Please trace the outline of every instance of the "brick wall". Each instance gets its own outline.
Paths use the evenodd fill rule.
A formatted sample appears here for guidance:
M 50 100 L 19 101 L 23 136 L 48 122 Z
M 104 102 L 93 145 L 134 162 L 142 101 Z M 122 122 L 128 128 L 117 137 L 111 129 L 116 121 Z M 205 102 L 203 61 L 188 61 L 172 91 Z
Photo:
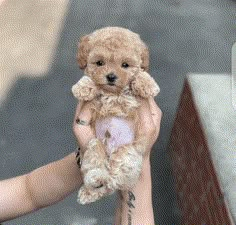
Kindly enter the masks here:
M 214 167 L 201 124 L 188 82 L 186 80 L 184 87 L 171 136 L 170 142 L 170 146 L 173 169 L 175 179 L 178 202 L 182 215 L 182 220 L 183 224 L 194 224 L 227 225 L 232 223 L 231 217 L 228 212 L 226 204 L 215 172 Z

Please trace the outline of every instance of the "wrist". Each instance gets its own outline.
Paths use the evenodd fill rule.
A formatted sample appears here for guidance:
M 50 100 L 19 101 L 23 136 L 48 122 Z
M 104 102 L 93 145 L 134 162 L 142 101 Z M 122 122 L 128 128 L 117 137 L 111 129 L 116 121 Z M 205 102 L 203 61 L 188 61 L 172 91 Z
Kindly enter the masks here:
M 152 203 L 152 191 L 151 176 L 150 165 L 149 160 L 145 162 L 144 162 L 142 170 L 140 177 L 135 186 L 131 189 L 127 191 L 122 191 L 120 196 L 121 210 L 121 215 L 122 220 L 120 224 L 143 224 L 154 225 L 154 219 Z
M 152 188 L 151 173 L 151 168 L 150 161 L 149 159 L 145 159 L 143 162 L 143 164 L 139 179 L 138 180 L 134 187 L 129 191 L 136 192 L 140 194 L 141 193 L 151 193 Z M 123 197 L 127 195 L 127 191 L 121 191 L 120 194 L 121 199 L 124 200 L 125 198 Z
M 151 179 L 151 169 L 150 158 L 148 157 L 146 158 L 144 158 L 142 165 L 142 167 L 139 181 L 142 181 L 143 179 L 148 180 L 146 179 Z

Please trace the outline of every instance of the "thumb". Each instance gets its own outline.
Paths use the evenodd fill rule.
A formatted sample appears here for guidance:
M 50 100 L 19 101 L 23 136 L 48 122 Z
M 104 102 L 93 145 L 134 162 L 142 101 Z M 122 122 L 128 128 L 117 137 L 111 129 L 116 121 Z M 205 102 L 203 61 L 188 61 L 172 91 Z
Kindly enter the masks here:
M 95 137 L 95 133 L 90 124 L 91 123 L 92 115 L 90 105 L 91 104 L 85 103 L 80 105 L 78 105 L 76 111 L 74 120 L 73 127 L 74 134 L 81 148 L 87 147 L 86 146 L 91 139 Z

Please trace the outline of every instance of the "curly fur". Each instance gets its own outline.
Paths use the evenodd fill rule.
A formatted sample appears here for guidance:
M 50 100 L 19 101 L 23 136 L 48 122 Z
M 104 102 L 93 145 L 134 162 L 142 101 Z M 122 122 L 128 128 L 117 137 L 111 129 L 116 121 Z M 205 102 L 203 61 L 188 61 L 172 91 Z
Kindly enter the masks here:
M 118 27 L 105 27 L 81 38 L 78 51 L 78 61 L 80 68 L 84 70 L 85 74 L 72 88 L 72 92 L 77 99 L 81 101 L 90 101 L 91 105 L 92 117 L 91 125 L 98 137 L 91 140 L 86 148 L 82 158 L 81 170 L 84 178 L 84 184 L 81 188 L 78 195 L 78 201 L 83 204 L 95 201 L 108 194 L 112 193 L 116 190 L 126 190 L 132 188 L 138 180 L 142 166 L 143 155 L 146 149 L 145 136 L 138 135 L 139 121 L 137 114 L 137 109 L 139 106 L 137 96 L 145 98 L 156 96 L 159 92 L 159 87 L 153 78 L 147 73 L 149 65 L 149 53 L 147 47 L 137 34 L 127 29 Z M 126 125 L 130 127 L 130 132 L 134 135 L 119 136 Z M 100 124 L 106 123 L 106 127 L 110 127 L 114 126 L 116 128 L 104 130 Z M 107 77 L 111 74 L 117 78 L 111 82 Z M 112 141 L 116 144 L 114 149 L 109 149 Z M 97 134 L 103 131 L 101 135 Z
M 83 99 L 85 101 L 89 101 L 95 98 L 95 97 L 97 93 L 97 87 L 95 86 L 93 81 L 87 76 L 83 76 L 82 79 L 80 79 L 78 83 L 75 84 L 72 88 L 73 95 L 78 99 Z

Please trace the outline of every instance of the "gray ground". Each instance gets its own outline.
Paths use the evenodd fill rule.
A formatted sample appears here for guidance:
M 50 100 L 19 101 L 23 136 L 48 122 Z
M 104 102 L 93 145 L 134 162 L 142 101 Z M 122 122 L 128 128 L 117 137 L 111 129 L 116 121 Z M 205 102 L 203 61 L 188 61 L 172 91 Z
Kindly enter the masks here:
M 140 34 L 142 38 L 150 48 L 151 54 L 151 67 L 150 73 L 155 77 L 161 88 L 161 93 L 156 99 L 164 113 L 159 140 L 155 146 L 152 161 L 153 196 L 156 224 L 179 224 L 179 212 L 176 206 L 171 169 L 168 153 L 168 142 L 185 75 L 190 72 L 207 73 L 222 73 L 230 72 L 231 66 L 231 47 L 236 39 L 236 32 L 235 19 L 236 6 L 234 1 L 226 0 L 222 1 L 216 0 L 168 0 L 164 1 L 150 0 L 132 0 L 128 1 L 122 0 L 89 0 L 85 1 L 71 0 L 64 26 L 51 68 L 44 78 L 25 78 L 19 79 L 0 109 L 0 180 L 28 172 L 42 165 L 61 158 L 71 152 L 76 146 L 71 129 L 71 125 L 76 103 L 70 92 L 71 87 L 83 74 L 78 68 L 75 58 L 78 38 L 83 35 L 103 26 L 121 26 L 126 27 Z M 5 224 L 108 224 L 113 214 L 115 206 L 115 196 L 108 198 L 89 206 L 83 207 L 76 205 L 76 193 L 59 204 Z

